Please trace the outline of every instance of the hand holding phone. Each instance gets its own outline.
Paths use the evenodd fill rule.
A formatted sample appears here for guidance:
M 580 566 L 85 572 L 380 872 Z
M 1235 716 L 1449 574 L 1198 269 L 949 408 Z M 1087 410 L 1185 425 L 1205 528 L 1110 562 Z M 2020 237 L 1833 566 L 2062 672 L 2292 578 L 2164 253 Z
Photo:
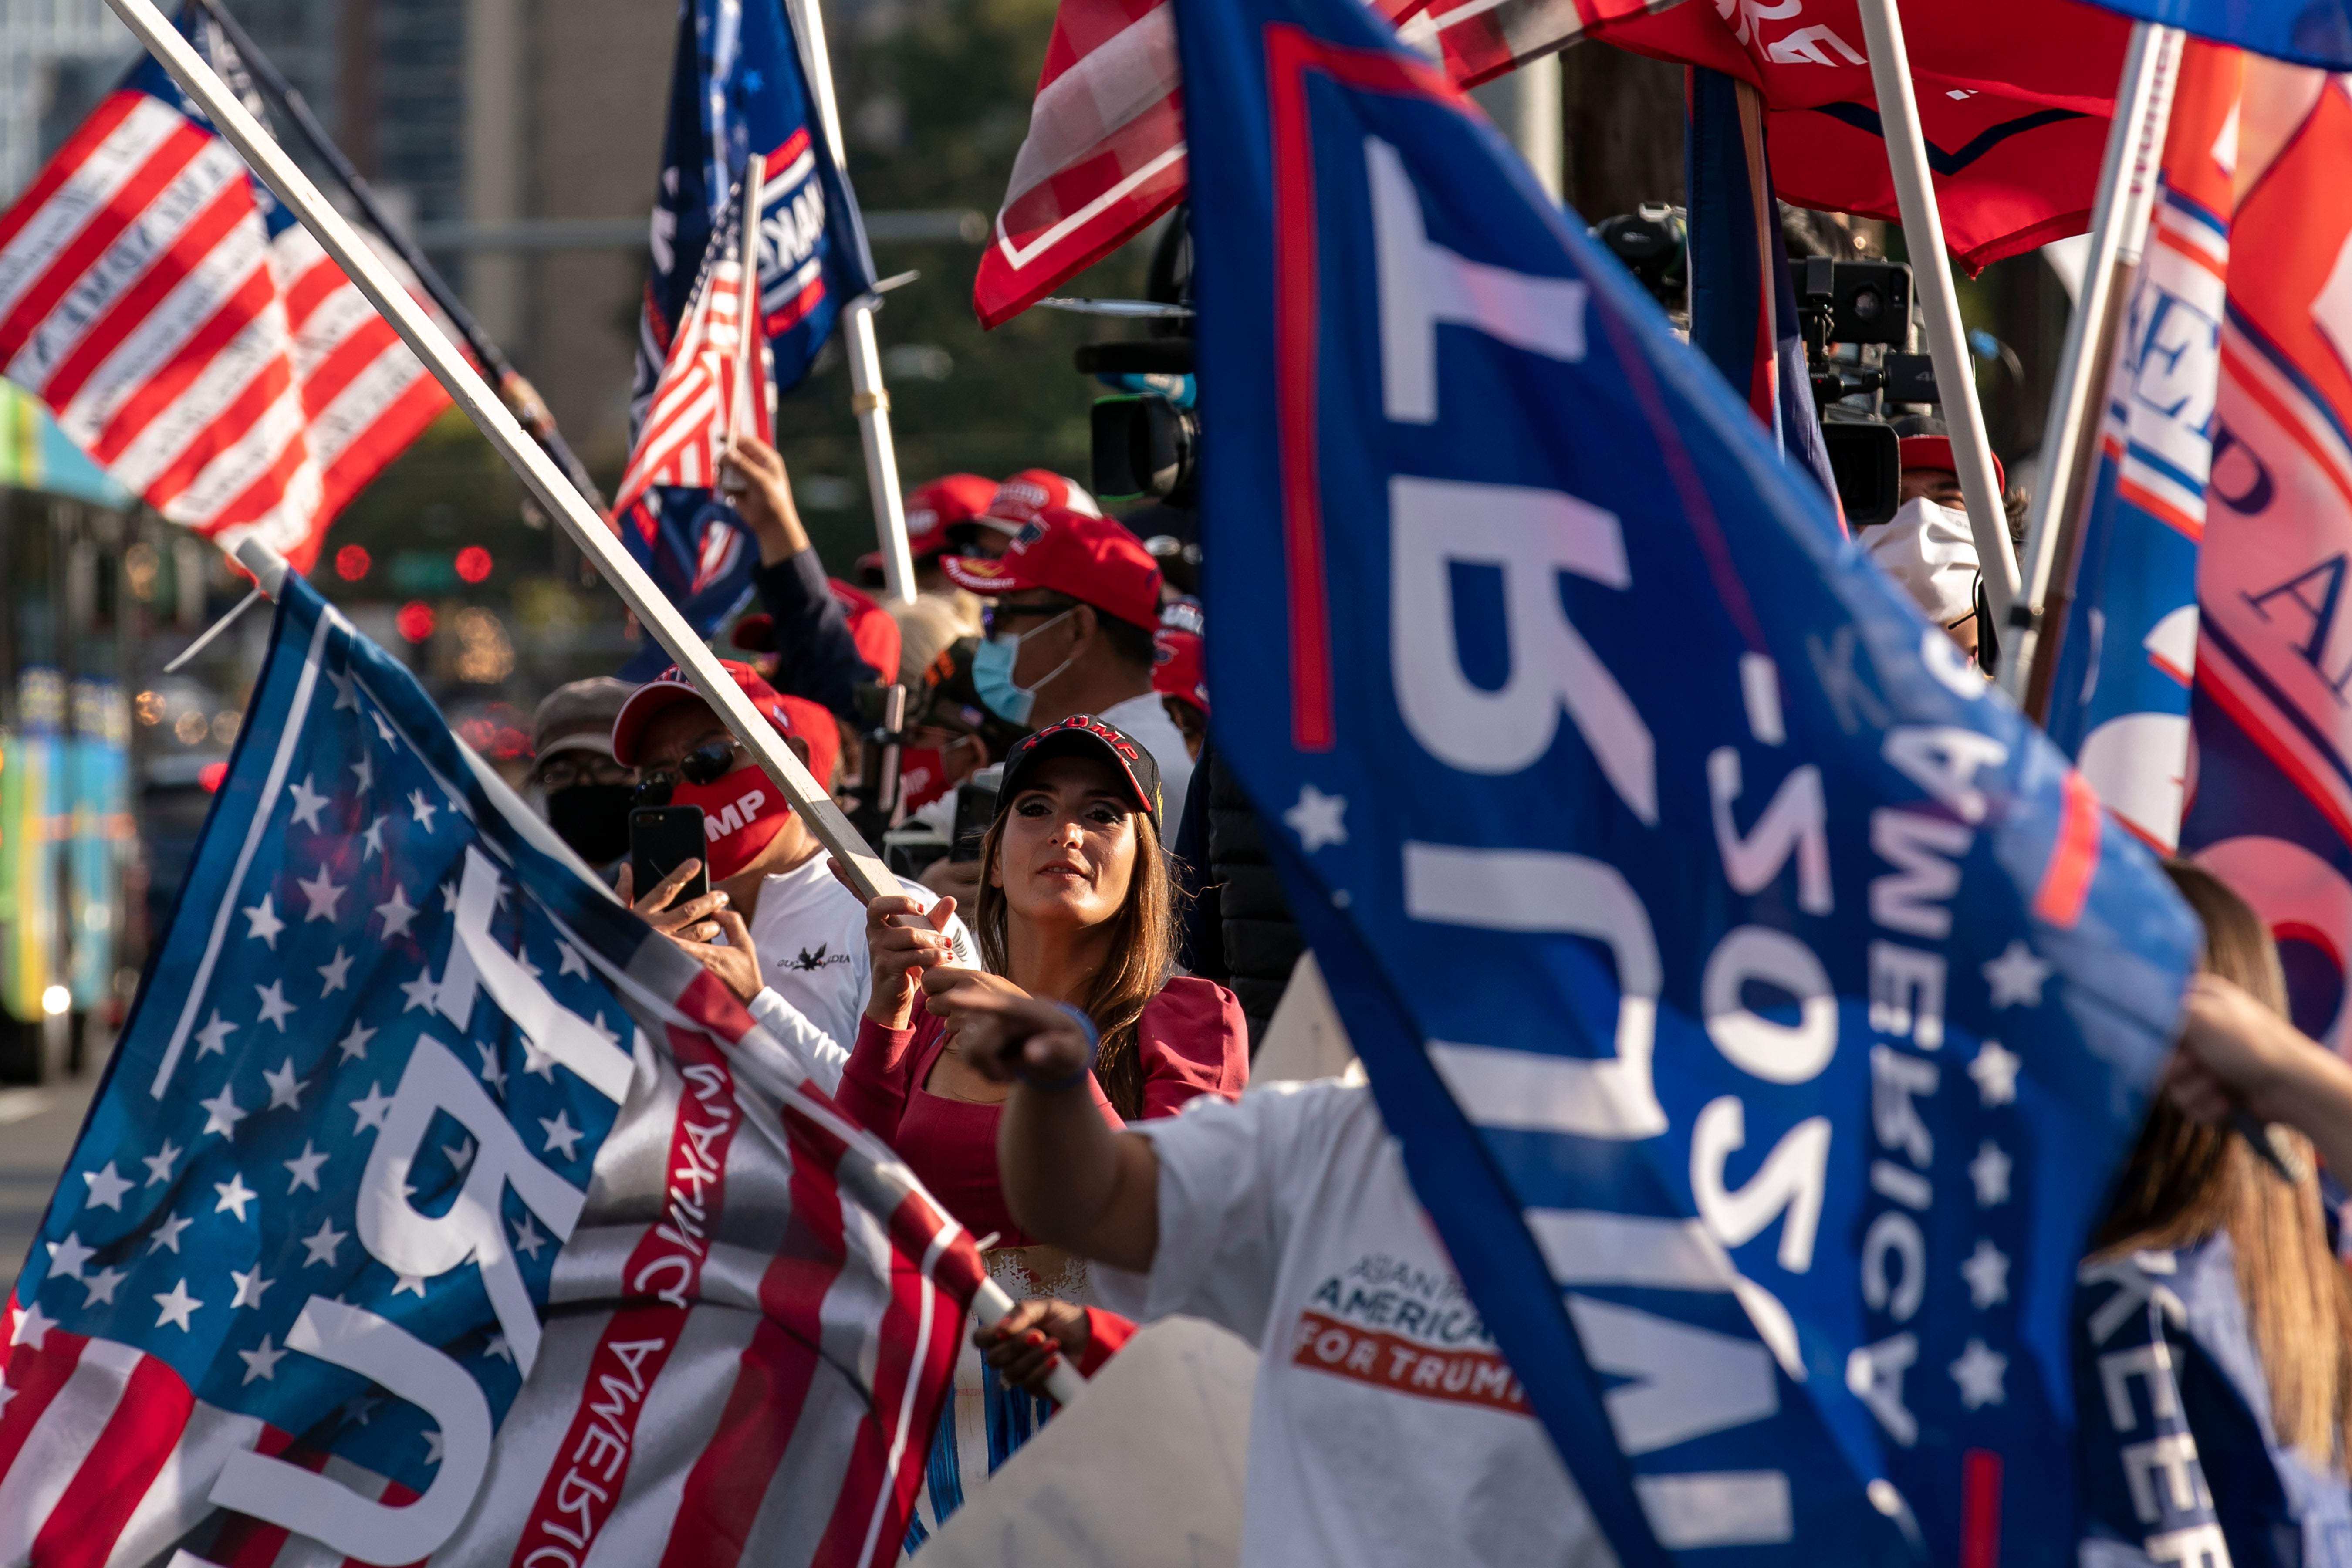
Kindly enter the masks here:
M 705 860 L 708 855 L 703 813 L 699 806 L 638 807 L 630 813 L 631 880 L 639 897 L 655 887 L 688 860 Z M 710 891 L 707 864 L 699 868 L 670 900 L 673 905 L 697 899 Z

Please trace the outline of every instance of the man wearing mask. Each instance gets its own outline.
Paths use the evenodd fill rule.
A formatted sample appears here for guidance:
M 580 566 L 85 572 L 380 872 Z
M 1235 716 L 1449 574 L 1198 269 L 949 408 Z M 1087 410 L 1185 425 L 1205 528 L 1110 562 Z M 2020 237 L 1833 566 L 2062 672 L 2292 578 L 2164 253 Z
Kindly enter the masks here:
M 611 754 L 639 770 L 638 805 L 695 805 L 704 810 L 709 893 L 672 903 L 691 873 L 690 863 L 656 888 L 637 889 L 625 864 L 617 886 L 624 900 L 729 986 L 827 1094 L 837 1085 L 869 988 L 865 903 L 831 874 L 821 845 L 753 758 L 675 666 L 632 694 L 612 724 Z M 830 784 L 838 762 L 838 730 L 828 711 L 803 699 L 780 695 L 749 666 L 729 659 L 720 665 L 822 784 Z M 977 967 L 979 957 L 961 921 L 950 914 L 947 928 L 961 964 Z M 927 907 L 937 900 L 911 883 L 907 890 Z
M 1033 731 L 1076 714 L 1091 714 L 1122 730 L 1150 751 L 1161 773 L 1167 821 L 1180 821 L 1192 772 L 1191 752 L 1151 685 L 1163 584 L 1158 563 L 1119 522 L 1048 503 L 1033 508 L 1000 557 L 953 556 L 941 563 L 950 581 L 989 600 L 986 640 L 975 653 L 972 679 L 984 705 L 997 716 Z
M 1926 615 L 1942 627 L 1958 648 L 1990 673 L 1997 654 L 1982 587 L 1979 557 L 1966 510 L 1948 437 L 1936 420 L 1913 420 L 1898 425 L 1902 463 L 1900 508 L 1890 521 L 1857 530 L 1856 541 L 1906 590 Z M 1997 457 L 1993 460 L 1997 483 L 2006 483 Z
M 612 677 L 600 677 L 560 686 L 541 702 L 534 716 L 532 780 L 541 795 L 551 827 L 591 868 L 603 875 L 627 855 L 629 845 L 628 817 L 635 779 L 634 771 L 613 757 L 610 737 L 613 724 L 634 687 Z

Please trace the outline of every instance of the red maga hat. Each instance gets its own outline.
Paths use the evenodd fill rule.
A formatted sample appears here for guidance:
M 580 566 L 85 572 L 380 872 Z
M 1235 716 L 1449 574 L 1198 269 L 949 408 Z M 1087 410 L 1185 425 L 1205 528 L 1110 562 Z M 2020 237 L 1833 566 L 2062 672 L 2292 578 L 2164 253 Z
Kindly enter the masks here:
M 1919 468 L 1957 473 L 1957 466 L 1948 435 L 1916 435 L 1900 437 L 1900 464 L 1903 468 Z M 2005 473 L 1998 456 L 1994 455 L 1991 459 L 1997 488 L 2006 491 Z
M 1162 579 L 1158 563 L 1133 534 L 1115 520 L 1088 516 L 1056 506 L 1045 506 L 1014 534 L 1002 557 L 948 556 L 940 563 L 951 582 L 977 595 L 998 595 L 1031 590 L 1054 591 L 1148 630 L 1158 628 Z
M 911 556 L 918 562 L 936 554 L 950 544 L 950 530 L 976 519 L 988 508 L 1000 488 L 998 481 L 971 473 L 955 473 L 929 481 L 906 494 L 904 512 Z M 859 557 L 856 564 L 861 573 L 882 571 L 882 552 L 874 550 Z
M 822 784 L 829 782 L 839 757 L 839 730 L 827 710 L 805 700 L 782 695 L 748 665 L 732 659 L 719 662 L 753 706 L 782 734 L 803 741 L 808 749 L 810 771 Z M 692 702 L 708 710 L 709 705 L 681 669 L 674 665 L 632 693 L 621 709 L 613 727 L 612 744 L 614 759 L 629 768 L 640 765 L 644 731 L 656 715 L 681 703 Z
M 1089 517 L 1100 517 L 1100 509 L 1089 493 L 1074 479 L 1042 468 L 1030 468 L 1015 473 L 1002 481 L 985 507 L 971 521 L 1007 534 L 1016 533 L 1047 508 L 1060 508 Z
M 1157 694 L 1188 703 L 1205 716 L 1211 711 L 1205 678 L 1204 644 L 1202 636 L 1164 626 L 1155 636 L 1151 687 Z
M 838 579 L 827 579 L 828 590 L 843 610 L 850 634 L 861 658 L 877 672 L 880 681 L 887 685 L 898 679 L 902 649 L 901 632 L 895 619 L 869 595 Z M 736 647 L 753 653 L 772 654 L 776 651 L 773 618 L 763 612 L 742 616 L 730 630 L 729 640 Z

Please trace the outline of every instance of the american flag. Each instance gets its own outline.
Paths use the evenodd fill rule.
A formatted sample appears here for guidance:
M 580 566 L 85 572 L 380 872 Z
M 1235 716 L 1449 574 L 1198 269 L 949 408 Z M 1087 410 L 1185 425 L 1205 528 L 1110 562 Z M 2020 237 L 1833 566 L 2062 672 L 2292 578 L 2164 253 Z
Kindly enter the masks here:
M 305 567 L 337 511 L 447 405 L 445 393 L 308 232 L 279 206 L 155 61 L 139 64 L 68 141 L 0 222 L 0 369 L 50 406 L 64 431 L 118 480 L 171 519 L 230 548 L 254 535 Z M 236 79 L 242 69 L 215 29 L 190 6 L 179 24 L 198 48 Z
M 772 394 L 764 342 L 750 357 L 741 353 L 748 289 L 740 255 L 742 219 L 740 193 L 727 222 L 714 231 L 696 286 L 635 434 L 633 450 L 614 505 L 613 519 L 625 530 L 634 529 L 650 549 L 659 531 L 656 487 L 707 490 L 717 485 L 719 462 L 730 430 L 772 428 Z M 705 529 L 688 597 L 730 572 L 741 546 L 740 530 L 715 522 Z
M 271 651 L 180 907 L 5 1314 L 0 1394 L 0 1563 L 871 1563 L 898 1553 L 981 1266 L 971 1241 L 880 1143 L 842 1119 L 724 989 L 611 899 L 451 733 L 414 679 L 289 574 Z
M 1188 180 L 1176 36 L 1170 0 L 1060 0 L 1028 128 L 974 283 L 974 309 L 984 328 L 1007 321 L 1137 235 L 1184 195 Z M 1618 19 L 1643 15 L 1672 0 L 1383 0 L 1376 5 L 1414 46 L 1443 60 L 1457 82 L 1481 81 L 1537 56 L 1556 50 Z

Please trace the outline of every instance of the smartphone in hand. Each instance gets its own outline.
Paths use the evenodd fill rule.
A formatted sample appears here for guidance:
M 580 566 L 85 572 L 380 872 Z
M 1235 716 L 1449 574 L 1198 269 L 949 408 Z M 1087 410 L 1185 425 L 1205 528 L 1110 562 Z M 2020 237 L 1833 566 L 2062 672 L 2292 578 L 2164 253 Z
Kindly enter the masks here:
M 699 806 L 636 807 L 630 815 L 632 882 L 639 899 L 670 875 L 679 865 L 691 858 L 707 861 L 672 899 L 672 905 L 697 898 L 709 891 L 704 814 Z

